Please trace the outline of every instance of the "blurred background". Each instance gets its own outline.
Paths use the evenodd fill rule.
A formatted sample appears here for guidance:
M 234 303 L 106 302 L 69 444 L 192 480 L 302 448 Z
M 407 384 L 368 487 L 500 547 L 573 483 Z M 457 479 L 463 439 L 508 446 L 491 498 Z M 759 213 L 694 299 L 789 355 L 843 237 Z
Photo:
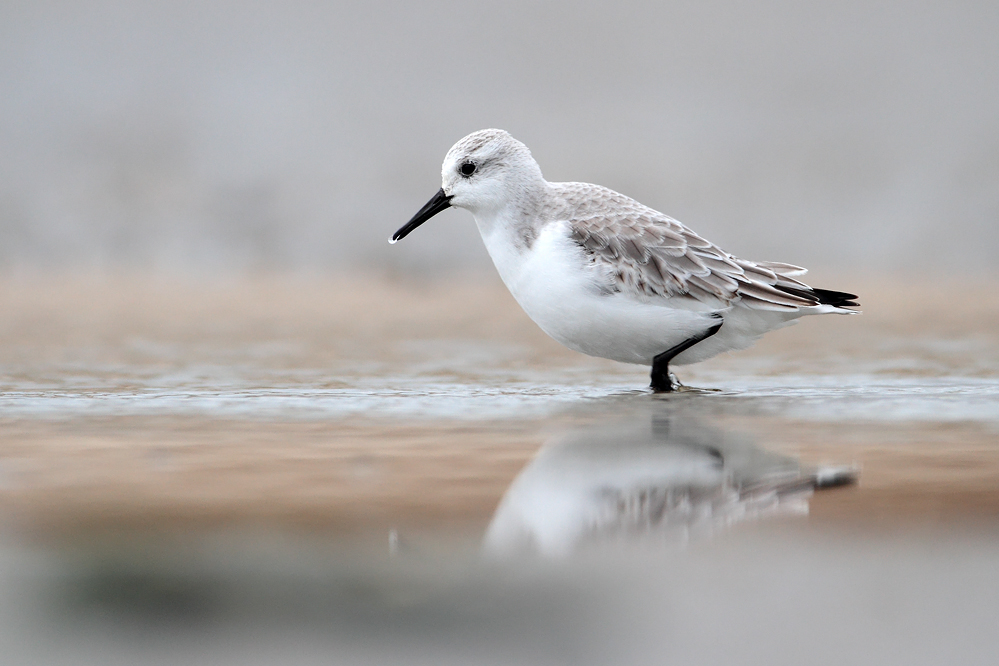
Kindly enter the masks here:
M 0 2 L 0 590 L 0 662 L 15 664 L 535 663 L 994 664 L 999 596 L 999 3 L 953 1 L 505 3 L 406 2 L 39 2 Z M 501 285 L 467 212 L 448 210 L 395 247 L 385 241 L 440 187 L 440 162 L 455 140 L 485 126 L 505 128 L 531 148 L 548 179 L 599 182 L 662 210 L 738 256 L 807 265 L 812 285 L 859 293 L 863 316 L 817 317 L 769 335 L 752 349 L 679 369 L 682 382 L 709 390 L 656 396 L 647 390 L 649 369 L 586 357 L 558 346 L 531 322 Z
M 610 8 L 597 3 L 187 2 L 5 2 L 0 9 L 0 258 L 6 271 L 36 267 L 87 268 L 349 270 L 358 266 L 408 271 L 491 270 L 468 214 L 452 211 L 391 252 L 384 240 L 439 187 L 439 165 L 449 146 L 467 133 L 485 127 L 504 127 L 532 148 L 548 179 L 602 183 L 672 215 L 737 255 L 799 264 L 913 272 L 974 272 L 999 268 L 999 9 L 994 2 L 842 2 L 809 6 L 790 1 L 621 2 Z

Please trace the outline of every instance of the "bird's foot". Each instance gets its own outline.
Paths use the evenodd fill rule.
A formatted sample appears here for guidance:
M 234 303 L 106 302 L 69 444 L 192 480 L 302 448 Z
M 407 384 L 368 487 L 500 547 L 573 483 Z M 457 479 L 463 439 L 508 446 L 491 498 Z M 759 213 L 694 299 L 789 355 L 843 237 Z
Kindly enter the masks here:
M 668 393 L 680 391 L 687 388 L 679 381 L 674 373 L 668 372 L 665 377 L 660 376 L 654 377 L 650 387 L 654 393 Z
M 684 386 L 679 380 L 673 372 L 669 372 L 668 375 L 669 380 L 674 390 L 678 390 Z

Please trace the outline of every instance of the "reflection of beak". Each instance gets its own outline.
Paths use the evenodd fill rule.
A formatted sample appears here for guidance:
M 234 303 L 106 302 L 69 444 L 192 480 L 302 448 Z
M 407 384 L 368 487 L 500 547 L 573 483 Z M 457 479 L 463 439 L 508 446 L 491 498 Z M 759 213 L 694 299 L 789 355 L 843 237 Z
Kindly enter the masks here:
M 451 196 L 446 195 L 442 187 L 415 215 L 415 216 L 394 234 L 390 239 L 389 243 L 394 243 L 402 239 L 415 229 L 438 213 L 450 207 Z

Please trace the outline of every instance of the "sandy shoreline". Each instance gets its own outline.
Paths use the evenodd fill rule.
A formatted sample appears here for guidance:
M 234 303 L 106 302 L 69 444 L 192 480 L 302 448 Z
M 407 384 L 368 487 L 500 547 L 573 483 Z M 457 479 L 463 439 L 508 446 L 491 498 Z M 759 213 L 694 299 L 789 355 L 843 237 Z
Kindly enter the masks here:
M 0 330 L 0 382 L 6 395 L 22 393 L 35 402 L 56 394 L 100 396 L 146 395 L 168 382 L 177 395 L 225 386 L 238 398 L 241 391 L 351 389 L 380 381 L 372 396 L 390 393 L 396 376 L 404 376 L 409 392 L 422 381 L 461 387 L 510 385 L 513 392 L 525 382 L 583 383 L 643 387 L 644 370 L 580 356 L 555 344 L 538 331 L 495 280 L 479 276 L 409 284 L 389 279 L 270 277 L 182 282 L 143 277 L 75 277 L 0 281 L 0 306 L 6 314 Z M 342 533 L 435 528 L 482 530 L 511 481 L 552 433 L 580 423 L 579 412 L 509 413 L 506 418 L 381 416 L 297 417 L 171 413 L 169 409 L 157 414 L 7 413 L 0 416 L 0 507 L 21 530 L 59 533 L 98 528 L 251 524 L 294 526 Z M 817 495 L 812 502 L 811 523 L 878 527 L 900 521 L 931 524 L 999 518 L 999 450 L 995 423 L 922 420 L 879 423 L 847 418 L 799 420 L 773 413 L 732 413 L 712 413 L 714 424 L 749 435 L 759 447 L 799 458 L 803 464 L 856 464 L 863 470 L 860 486 Z M 685 382 L 702 386 L 737 377 L 811 377 L 862 373 L 904 382 L 909 378 L 956 376 L 988 380 L 999 375 L 999 301 L 990 281 L 963 289 L 956 297 L 941 283 L 879 280 L 858 283 L 866 313 L 859 317 L 816 318 L 770 336 L 753 349 L 681 371 Z

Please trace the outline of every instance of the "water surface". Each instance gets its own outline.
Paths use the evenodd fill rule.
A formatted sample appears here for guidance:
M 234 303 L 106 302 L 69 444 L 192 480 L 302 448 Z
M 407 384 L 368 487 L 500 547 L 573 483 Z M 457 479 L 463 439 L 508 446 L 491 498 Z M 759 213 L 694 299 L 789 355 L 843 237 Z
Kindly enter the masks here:
M 134 658 L 220 663 L 298 661 L 469 663 L 631 663 L 668 653 L 702 664 L 743 655 L 748 662 L 789 663 L 833 644 L 829 659 L 892 663 L 987 662 L 997 645 L 982 623 L 997 610 L 999 483 L 999 306 L 990 287 L 971 293 L 869 280 L 863 316 L 818 318 L 773 334 L 754 349 L 678 371 L 695 390 L 662 396 L 647 391 L 647 370 L 579 356 L 544 338 L 494 281 L 403 284 L 384 279 L 259 277 L 198 284 L 158 277 L 76 277 L 15 281 L 0 284 L 0 500 L 6 544 L 0 562 L 12 595 L 0 611 L 11 619 L 1 637 L 24 662 L 99 663 Z

